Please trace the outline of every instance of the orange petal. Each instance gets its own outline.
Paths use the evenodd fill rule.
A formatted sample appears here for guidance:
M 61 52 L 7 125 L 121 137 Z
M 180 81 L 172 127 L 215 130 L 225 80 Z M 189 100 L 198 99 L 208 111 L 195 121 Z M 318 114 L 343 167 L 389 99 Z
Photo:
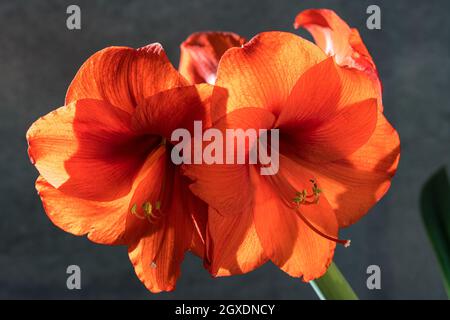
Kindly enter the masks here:
M 91 200 L 108 201 L 119 198 L 129 193 L 134 177 L 144 162 L 148 154 L 158 143 L 158 137 L 140 136 L 131 131 L 131 119 L 128 113 L 103 101 L 86 99 L 88 100 L 79 100 L 52 112 L 36 121 L 27 132 L 30 158 L 46 181 L 56 188 L 72 195 Z
M 282 175 L 290 185 L 293 200 L 296 191 L 300 191 L 304 189 L 311 189 L 310 179 L 315 175 L 282 156 L 280 162 L 280 170 L 277 176 L 270 176 L 262 177 L 255 170 L 251 171 L 253 181 L 255 186 L 254 211 L 254 216 L 257 233 L 266 254 L 274 263 L 291 276 L 302 277 L 304 281 L 310 281 L 323 275 L 331 262 L 334 253 L 335 243 L 319 235 L 308 227 L 293 208 L 288 207 L 280 197 L 287 190 L 278 190 L 284 186 L 277 186 L 276 180 L 278 175 Z M 321 197 L 317 204 L 306 205 L 300 205 L 299 209 L 304 217 L 318 229 L 330 236 L 337 237 L 338 228 L 336 218 L 326 199 Z
M 312 43 L 293 34 L 281 32 L 266 32 L 257 35 L 241 48 L 232 48 L 226 51 L 220 62 L 216 84 L 228 90 L 228 98 L 226 108 L 217 110 L 213 99 L 213 121 L 223 116 L 226 112 L 245 107 L 254 107 L 265 108 L 277 115 L 285 102 L 294 85 L 302 74 L 312 66 L 326 58 L 322 51 Z
M 377 70 L 372 58 L 362 40 L 359 33 L 356 29 L 349 27 L 334 11 L 327 9 L 309 9 L 298 14 L 293 25 L 296 29 L 302 27 L 309 31 L 314 38 L 318 46 L 328 55 L 334 57 L 339 65 L 356 69 L 364 72 L 374 83 L 380 97 L 380 108 L 382 108 L 381 101 L 381 83 L 379 79 Z
M 170 140 L 172 132 L 176 129 L 181 128 L 188 129 L 192 134 L 194 126 L 194 121 L 198 120 L 202 121 L 202 125 L 206 127 L 210 125 L 209 115 L 210 111 L 209 101 L 213 90 L 213 86 L 206 84 L 200 84 L 198 85 L 188 86 L 175 88 L 158 93 L 149 98 L 147 98 L 143 104 L 138 106 L 133 116 L 133 127 L 136 131 L 163 136 Z
M 36 187 L 43 203 L 45 211 L 52 222 L 61 229 L 74 235 L 81 236 L 87 234 L 89 239 L 94 242 L 102 244 L 124 244 L 122 239 L 125 229 L 125 220 L 124 214 L 128 207 L 128 202 L 124 199 L 120 199 L 108 202 L 101 202 L 85 200 L 81 199 L 65 194 L 52 186 L 40 175 L 36 183 Z
M 164 210 L 162 217 L 150 225 L 145 236 L 129 247 L 128 252 L 136 273 L 139 278 L 150 291 L 154 292 L 169 291 L 174 290 L 176 282 L 180 273 L 180 265 L 184 257 L 184 253 L 190 248 L 192 241 L 193 228 L 194 228 L 190 215 L 184 211 L 182 199 L 180 193 L 180 182 L 176 174 L 173 189 L 173 199 Z
M 77 100 L 86 98 L 104 100 L 117 107 L 131 113 L 136 105 L 142 104 L 146 98 L 165 90 L 188 83 L 170 63 L 161 45 L 156 43 L 136 50 L 128 47 L 109 47 L 94 54 L 83 64 L 70 85 L 66 97 L 66 104 Z
M 292 150 L 302 158 L 314 163 L 322 163 L 341 159 L 354 152 L 367 142 L 372 135 L 375 129 L 377 121 L 377 99 L 370 99 L 362 102 L 356 103 L 343 109 L 335 116 L 328 121 L 310 126 L 308 123 L 304 126 L 286 128 L 280 127 L 281 132 L 287 135 L 285 142 L 285 150 Z
M 333 58 L 329 58 L 308 69 L 298 80 L 289 96 L 285 105 L 281 112 L 276 125 L 278 127 L 296 129 L 294 128 L 309 126 L 316 126 L 331 118 L 340 110 L 349 105 L 372 98 L 377 98 L 377 93 L 373 86 L 372 82 L 360 72 L 355 72 L 336 66 Z
M 314 172 L 321 184 L 324 194 L 335 211 L 340 227 L 344 227 L 353 224 L 369 211 L 384 195 L 390 187 L 391 180 L 395 173 L 398 165 L 400 152 L 400 143 L 398 135 L 382 114 L 378 113 L 377 125 L 373 134 L 367 142 L 357 151 L 345 158 L 331 163 L 316 165 L 304 161 L 300 163 Z
M 180 73 L 188 80 L 192 83 L 202 83 L 204 82 L 214 84 L 216 80 L 218 64 L 222 56 L 229 48 L 242 46 L 246 41 L 244 38 L 234 33 L 228 32 L 199 32 L 191 35 L 181 44 L 181 52 L 179 68 Z
M 210 271 L 213 276 L 226 276 L 247 273 L 257 268 L 268 260 L 261 245 L 257 234 L 253 219 L 253 209 L 249 207 L 238 213 L 233 215 L 223 215 L 210 207 L 208 218 L 207 246 L 208 258 L 210 264 Z
M 94 201 L 79 198 L 55 188 L 41 176 L 37 179 L 36 187 L 48 216 L 55 225 L 67 232 L 80 236 L 87 234 L 89 239 L 94 242 L 104 244 L 125 244 L 138 238 L 148 226 L 148 221 L 139 219 L 132 215 L 129 209 L 132 197 L 135 195 L 137 187 L 141 184 L 143 179 L 158 180 L 161 170 L 165 163 L 164 157 L 161 157 L 161 150 L 150 155 L 141 172 L 134 181 L 133 186 L 129 193 L 125 196 L 111 201 Z M 153 190 L 146 190 L 147 194 Z

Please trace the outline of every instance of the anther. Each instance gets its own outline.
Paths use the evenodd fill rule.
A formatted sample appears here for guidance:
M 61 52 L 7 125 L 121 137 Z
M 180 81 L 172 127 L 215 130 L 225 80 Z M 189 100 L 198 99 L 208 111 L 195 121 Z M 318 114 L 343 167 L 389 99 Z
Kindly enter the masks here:
M 133 205 L 130 210 L 133 215 L 140 219 L 144 219 L 146 218 L 138 214 L 137 209 L 137 204 L 133 204 Z
M 298 205 L 299 204 L 317 204 L 319 201 L 320 195 L 323 191 L 319 188 L 315 179 L 310 179 L 310 182 L 313 184 L 312 189 L 312 194 L 308 194 L 306 190 L 307 189 L 305 189 L 300 192 L 296 192 L 296 194 L 295 198 L 291 201 Z M 311 198 L 312 196 L 313 200 L 311 201 L 307 201 L 307 198 Z
M 154 218 L 155 220 L 157 217 L 155 214 L 154 210 L 155 210 L 160 213 L 161 205 L 161 200 L 160 202 L 159 200 L 155 202 L 155 206 L 153 207 L 152 203 L 148 201 L 144 202 L 142 205 L 142 209 L 144 212 L 144 216 L 140 215 L 138 212 L 137 207 L 138 209 L 137 204 L 133 204 L 133 205 L 130 210 L 133 215 L 140 219 L 146 219 L 152 223 Z
M 302 192 L 296 192 L 296 196 L 293 200 L 294 203 L 299 204 L 303 204 L 306 200 L 307 195 L 307 191 L 305 190 L 300 191 Z
M 145 202 L 142 206 L 143 209 L 145 214 L 147 217 L 152 216 L 152 204 L 149 202 Z

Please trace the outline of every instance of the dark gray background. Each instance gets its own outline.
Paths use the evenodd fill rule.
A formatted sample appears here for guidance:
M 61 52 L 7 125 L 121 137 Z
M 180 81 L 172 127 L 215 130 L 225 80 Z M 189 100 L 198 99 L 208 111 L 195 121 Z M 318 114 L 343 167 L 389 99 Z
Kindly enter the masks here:
M 359 223 L 343 232 L 354 241 L 349 249 L 339 248 L 336 253 L 336 261 L 362 299 L 445 298 L 438 267 L 421 223 L 418 207 L 419 190 L 426 178 L 443 163 L 450 161 L 450 143 L 449 22 L 450 1 L 299 1 L 254 0 L 250 1 L 205 0 L 171 1 L 2 1 L 0 5 L 0 135 L 1 139 L 0 164 L 0 298 L 275 298 L 316 298 L 309 285 L 288 276 L 269 264 L 247 275 L 213 280 L 202 268 L 200 260 L 188 255 L 183 265 L 182 274 L 175 293 L 151 295 L 135 276 L 124 247 L 109 247 L 92 244 L 85 238 L 71 236 L 55 227 L 46 217 L 34 188 L 37 172 L 29 162 L 26 152 L 25 132 L 34 120 L 62 104 L 68 84 L 81 64 L 98 49 L 113 45 L 141 46 L 157 41 L 162 43 L 174 64 L 178 64 L 178 46 L 191 32 L 203 30 L 228 30 L 250 37 L 264 30 L 291 30 L 292 20 L 298 11 L 313 7 L 327 7 L 335 10 L 352 25 L 358 27 L 378 66 L 384 86 L 385 114 L 401 134 L 402 150 L 399 170 L 388 195 Z M 369 4 L 378 4 L 382 10 L 382 31 L 370 31 L 365 28 L 366 9 Z M 82 11 L 82 31 L 69 31 L 66 27 L 66 9 L 69 4 L 79 4 Z M 380 265 L 382 272 L 382 290 L 369 291 L 366 287 L 366 267 L 371 264 Z M 76 264 L 82 268 L 82 290 L 66 290 L 66 266 Z

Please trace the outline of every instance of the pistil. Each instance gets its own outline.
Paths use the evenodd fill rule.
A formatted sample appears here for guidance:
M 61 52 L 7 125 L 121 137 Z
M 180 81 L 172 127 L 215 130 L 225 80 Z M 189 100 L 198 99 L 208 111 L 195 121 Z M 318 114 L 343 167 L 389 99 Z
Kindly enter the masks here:
M 314 232 L 320 236 L 331 241 L 344 245 L 344 247 L 349 247 L 351 242 L 350 240 L 344 239 L 340 239 L 329 235 L 321 231 L 312 224 L 300 211 L 300 207 L 306 205 L 317 205 L 319 201 L 322 190 L 318 186 L 316 179 L 311 179 L 309 180 L 312 185 L 310 194 L 305 188 L 301 191 L 293 191 L 295 190 L 286 179 L 278 174 L 276 179 L 272 179 L 274 186 L 278 188 L 280 192 L 279 193 L 287 206 L 295 211 L 298 217 Z M 286 200 L 286 195 L 294 193 L 295 196 L 289 200 Z

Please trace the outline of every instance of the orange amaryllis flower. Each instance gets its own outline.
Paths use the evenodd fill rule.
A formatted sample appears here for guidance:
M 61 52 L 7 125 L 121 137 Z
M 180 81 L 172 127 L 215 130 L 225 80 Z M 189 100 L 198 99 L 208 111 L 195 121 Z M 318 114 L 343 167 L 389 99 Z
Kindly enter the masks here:
M 234 33 L 228 32 L 199 32 L 191 35 L 181 44 L 181 50 L 179 70 L 182 75 L 192 83 L 205 83 L 214 84 L 216 79 L 217 68 L 221 57 L 229 48 L 242 46 L 245 42 L 244 38 Z
M 110 47 L 96 53 L 83 64 L 68 89 L 65 105 L 37 120 L 28 131 L 29 155 L 40 174 L 36 186 L 47 214 L 53 223 L 64 230 L 76 235 L 87 235 L 89 239 L 97 243 L 126 245 L 137 275 L 147 288 L 153 292 L 173 290 L 180 271 L 180 265 L 186 250 L 192 249 L 196 254 L 203 256 L 204 246 L 203 235 L 206 222 L 206 205 L 189 191 L 186 178 L 180 175 L 180 169 L 170 161 L 170 135 L 175 128 L 191 128 L 194 120 L 208 119 L 207 105 L 212 91 L 208 84 L 191 85 L 172 67 L 159 43 L 136 49 L 124 47 Z
M 361 37 L 357 29 L 349 27 L 347 23 L 340 18 L 333 10 L 325 9 L 309 9 L 299 13 L 295 18 L 294 25 L 296 29 L 302 27 L 309 31 L 313 37 L 317 45 L 329 56 L 333 56 L 338 65 L 356 69 L 365 72 L 376 84 L 379 88 L 380 100 L 381 98 L 381 87 L 376 66 Z
M 213 96 L 212 114 L 213 126 L 221 130 L 225 128 L 242 129 L 278 129 L 280 138 L 279 171 L 274 175 L 260 175 L 261 164 L 187 165 L 184 172 L 194 181 L 190 189 L 209 204 L 207 235 L 207 257 L 212 275 L 221 276 L 249 272 L 269 259 L 290 275 L 309 281 L 323 275 L 332 260 L 336 242 L 348 245 L 350 241 L 338 239 L 338 230 L 359 220 L 388 190 L 399 160 L 399 137 L 377 106 L 377 88 L 365 73 L 358 70 L 340 67 L 317 46 L 293 34 L 280 32 L 266 32 L 258 35 L 242 47 L 229 49 L 223 56 L 219 64 L 216 85 L 227 89 L 228 95 L 225 108 L 223 98 Z

